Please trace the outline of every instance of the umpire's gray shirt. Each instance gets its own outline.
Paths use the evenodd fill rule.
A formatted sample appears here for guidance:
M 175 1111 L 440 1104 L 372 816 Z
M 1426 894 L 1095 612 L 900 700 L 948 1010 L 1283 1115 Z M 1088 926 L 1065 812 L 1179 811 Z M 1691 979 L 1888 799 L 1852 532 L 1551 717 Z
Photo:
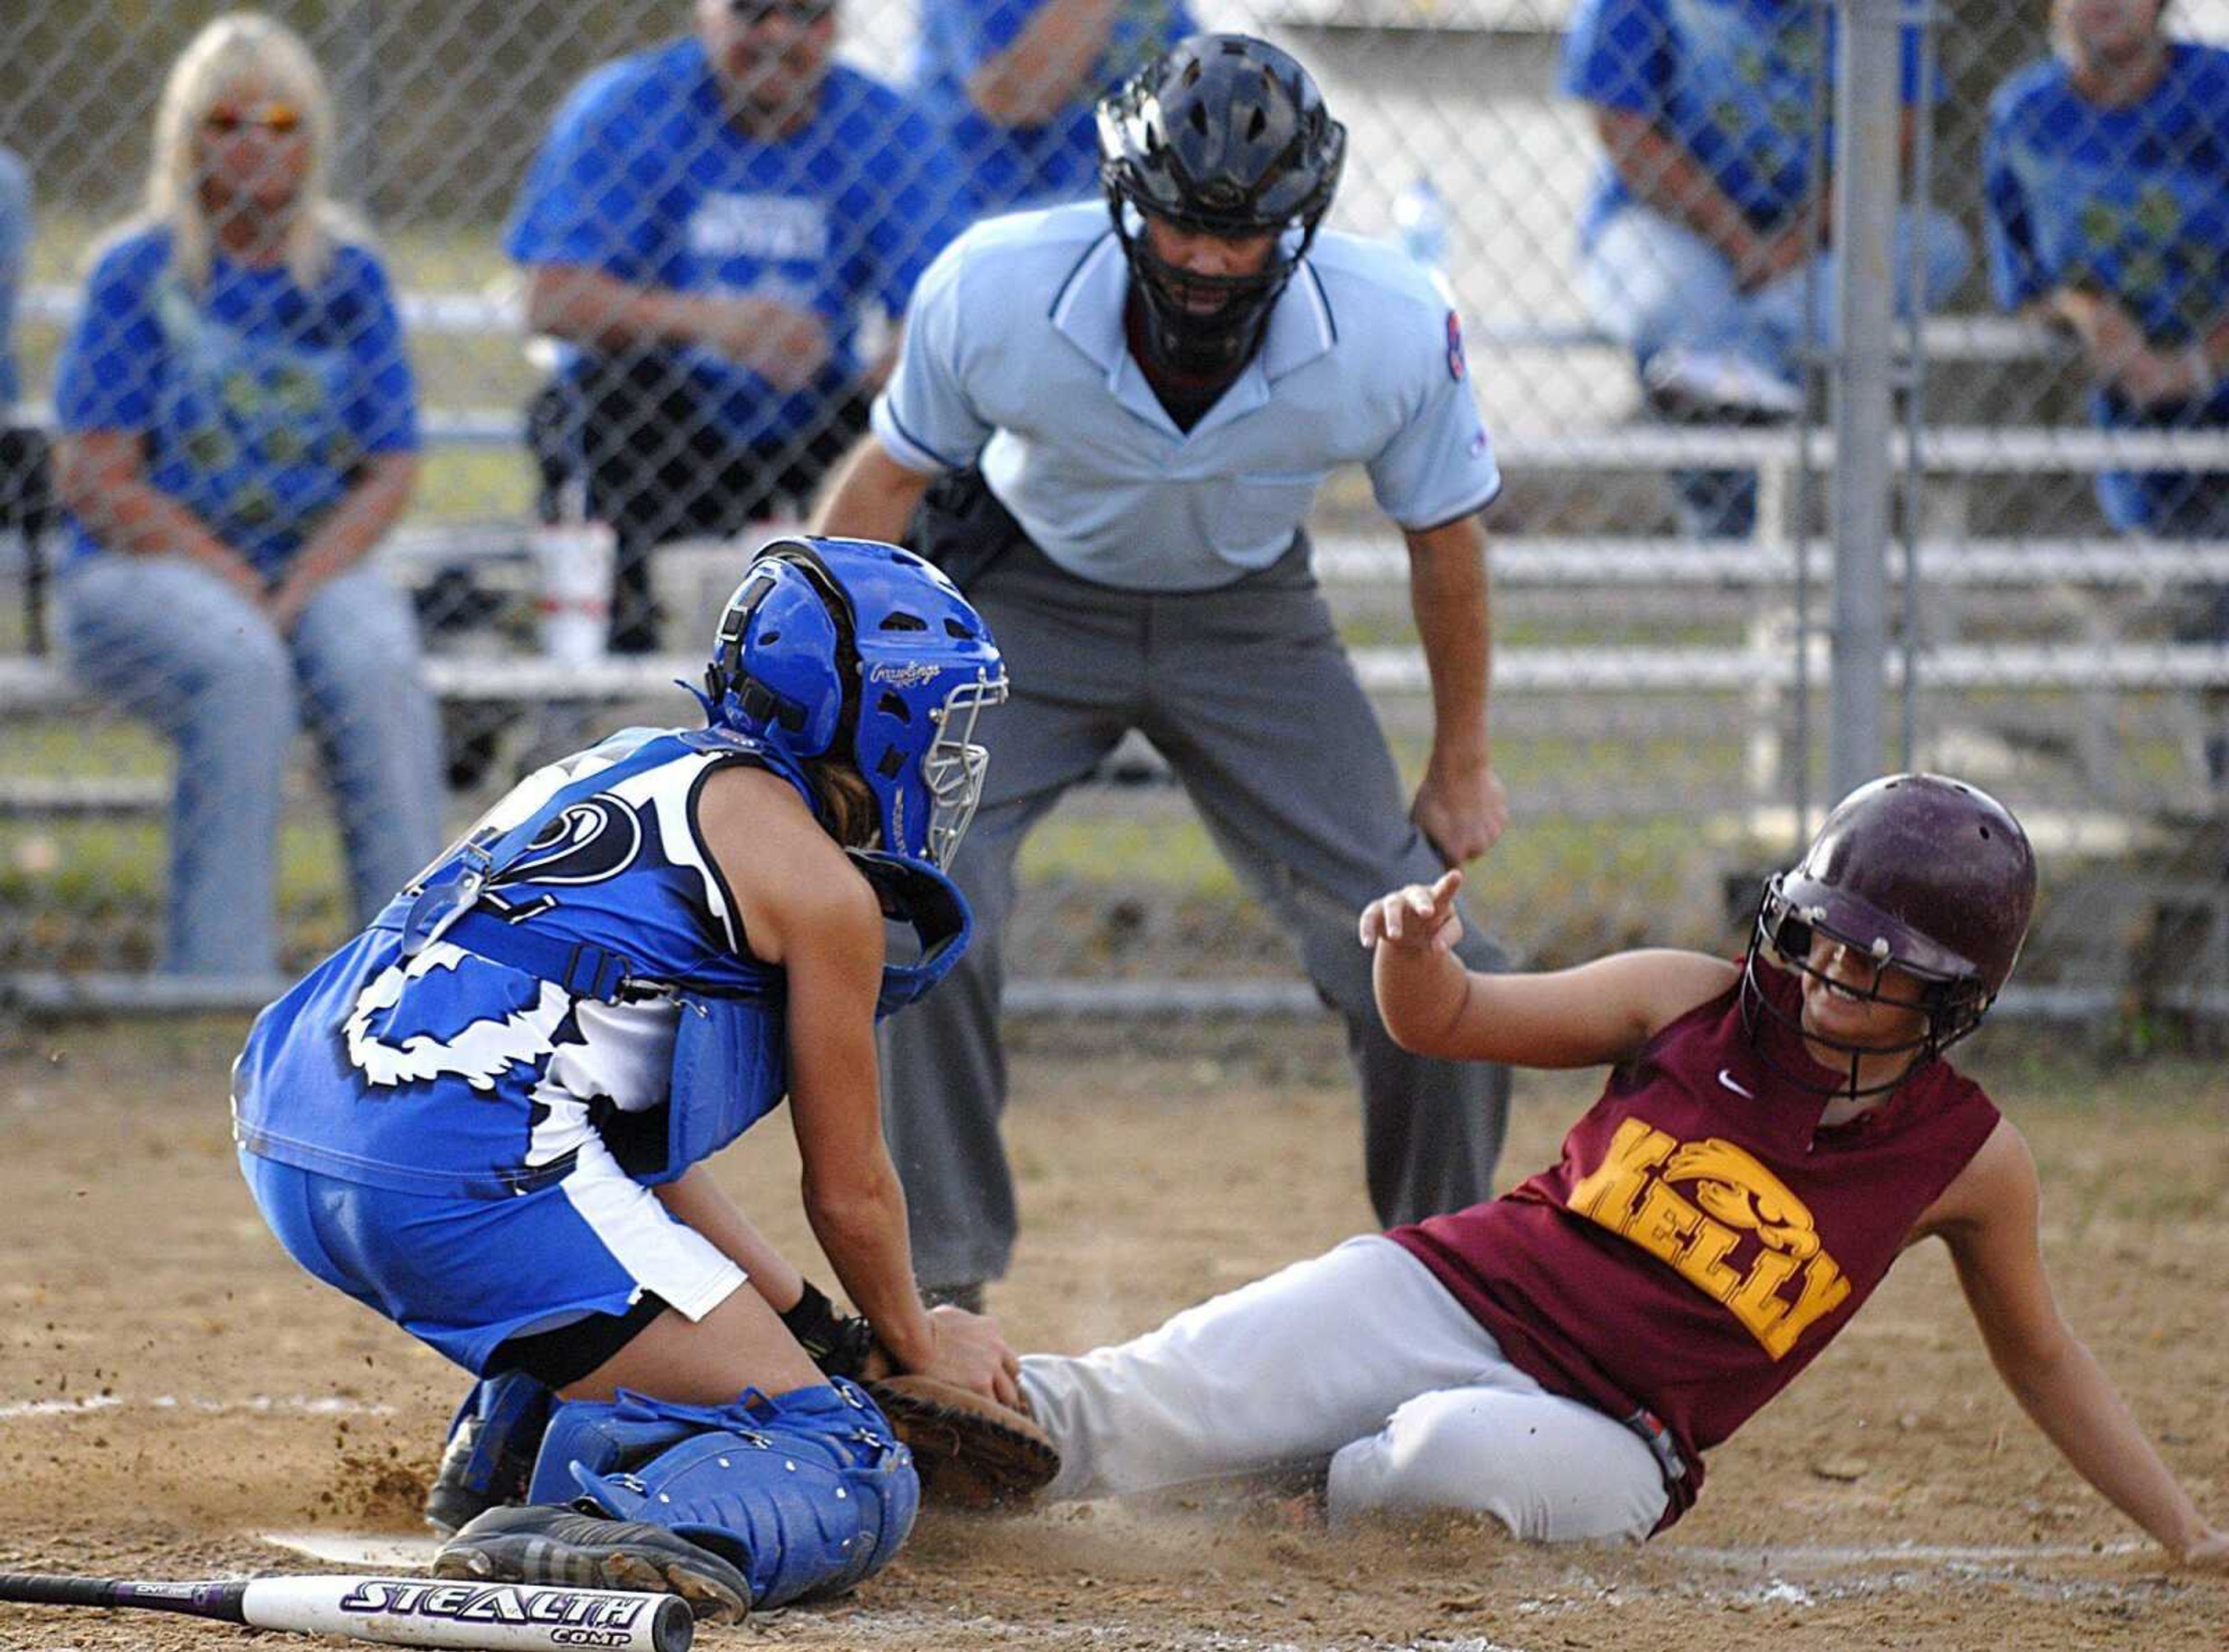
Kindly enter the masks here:
M 872 409 L 873 429 L 901 465 L 927 472 L 979 461 L 989 487 L 1051 559 L 1071 573 L 1114 588 L 1172 591 L 1211 588 L 1269 565 L 1288 549 L 1325 475 L 1342 462 L 1365 465 L 1379 505 L 1404 528 L 1431 528 L 1481 509 L 1500 490 L 1499 469 L 1467 375 L 1457 317 L 1429 273 L 1394 247 L 1347 235 L 1321 234 L 1277 302 L 1261 349 L 1215 406 L 1187 434 L 1169 418 L 1127 348 L 1122 318 L 1129 270 L 1102 203 L 1089 202 L 986 220 L 951 245 L 921 280 L 909 304 L 902 363 Z

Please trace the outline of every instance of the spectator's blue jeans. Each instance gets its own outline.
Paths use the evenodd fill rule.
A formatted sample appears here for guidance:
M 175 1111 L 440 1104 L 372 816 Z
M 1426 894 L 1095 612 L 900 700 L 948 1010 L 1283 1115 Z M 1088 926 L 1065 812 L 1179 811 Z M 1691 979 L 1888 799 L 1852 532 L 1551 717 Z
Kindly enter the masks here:
M 4 148 L 0 148 L 0 417 L 4 417 L 19 398 L 20 384 L 14 334 L 17 301 L 28 273 L 29 253 L 33 228 L 32 196 L 29 176 L 18 157 Z
M 1577 287 L 1593 325 L 1630 348 L 1640 363 L 1671 344 L 1740 356 L 1785 380 L 1797 377 L 1796 351 L 1805 337 L 1806 272 L 1801 267 L 1755 292 L 1740 291 L 1732 263 L 1703 237 L 1671 216 L 1646 207 L 1630 204 L 1611 215 L 1582 252 Z M 1898 215 L 1894 271 L 1897 314 L 1911 313 L 1911 237 L 1918 225 L 1924 257 L 1923 310 L 1941 303 L 1962 279 L 1971 261 L 1971 245 L 1952 215 L 1931 209 L 1923 222 L 1909 210 Z M 1755 483 L 1750 473 L 1706 473 L 1678 479 L 1689 528 L 1707 536 L 1746 535 L 1754 523 Z M 1839 280 L 1831 254 L 1818 257 L 1811 286 L 1813 337 L 1825 347 L 1835 336 Z
M 282 639 L 262 613 L 219 577 L 184 558 L 98 554 L 75 562 L 61 582 L 73 672 L 85 688 L 157 725 L 178 747 L 172 806 L 166 970 L 180 974 L 263 975 L 277 968 L 274 876 L 284 762 L 299 716 L 317 732 L 335 793 L 357 922 L 366 922 L 440 849 L 441 784 L 436 711 L 421 680 L 415 620 L 408 599 L 381 575 L 359 566 L 327 582 L 310 601 L 292 637 Z
M 1753 292 L 1740 291 L 1732 263 L 1699 234 L 1668 215 L 1642 206 L 1627 206 L 1608 220 L 1583 253 L 1577 285 L 1593 325 L 1630 347 L 1641 362 L 1671 343 L 1741 354 L 1786 378 L 1795 376 L 1795 351 L 1804 337 L 1805 271 L 1800 267 Z M 1962 279 L 1971 262 L 1971 245 L 1953 216 L 1930 209 L 1924 222 L 1924 308 L 1942 302 Z M 1817 259 L 1813 296 L 1814 336 L 1824 344 L 1834 339 L 1839 288 L 1834 258 L 1828 253 Z M 1911 241 L 1917 217 L 1908 210 L 1898 214 L 1894 271 L 1898 313 L 1911 312 Z

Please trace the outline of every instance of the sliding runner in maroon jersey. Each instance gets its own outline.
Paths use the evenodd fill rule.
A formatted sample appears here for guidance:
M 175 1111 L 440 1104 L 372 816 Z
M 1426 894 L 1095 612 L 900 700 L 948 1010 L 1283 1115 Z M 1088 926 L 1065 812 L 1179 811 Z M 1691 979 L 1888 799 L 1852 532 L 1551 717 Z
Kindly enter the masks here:
M 1361 1239 L 1185 1312 L 1142 1338 L 1077 1358 L 1025 1357 L 1021 1385 L 1064 1459 L 1052 1496 L 1095 1496 L 1326 1460 L 1331 1516 L 1373 1509 L 1454 1509 L 1491 1514 L 1524 1539 L 1644 1538 L 1680 1517 L 1702 1483 L 1703 1457 L 1789 1382 L 1851 1319 L 1905 1248 L 1930 1237 L 1946 1242 L 1991 1355 L 2010 1390 L 2078 1471 L 2168 1549 L 2187 1560 L 2229 1560 L 2229 1537 L 2201 1515 L 2054 1305 L 2038 1248 L 2036 1169 L 2019 1131 L 1941 1053 L 1977 1025 L 2013 970 L 2034 899 L 2035 861 L 2020 824 L 1997 802 L 1956 780 L 1899 775 L 1860 788 L 1834 809 L 1800 864 L 1769 881 L 1742 963 L 1676 950 L 1632 951 L 1551 974 L 1480 974 L 1455 958 L 1457 871 L 1373 901 L 1359 919 L 1387 1031 L 1419 1053 L 1547 1068 L 1609 1065 L 1604 1094 L 1565 1139 L 1559 1163 L 1496 1200 Z

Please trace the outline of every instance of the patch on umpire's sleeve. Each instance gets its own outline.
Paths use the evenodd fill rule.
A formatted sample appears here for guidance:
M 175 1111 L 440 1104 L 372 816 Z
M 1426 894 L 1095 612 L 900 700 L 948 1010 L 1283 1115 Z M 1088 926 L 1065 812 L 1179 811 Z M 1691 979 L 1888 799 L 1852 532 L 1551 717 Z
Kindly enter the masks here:
M 1450 308 L 1447 313 L 1445 325 L 1447 365 L 1451 379 L 1459 382 L 1467 376 L 1467 363 L 1460 319 L 1455 311 Z

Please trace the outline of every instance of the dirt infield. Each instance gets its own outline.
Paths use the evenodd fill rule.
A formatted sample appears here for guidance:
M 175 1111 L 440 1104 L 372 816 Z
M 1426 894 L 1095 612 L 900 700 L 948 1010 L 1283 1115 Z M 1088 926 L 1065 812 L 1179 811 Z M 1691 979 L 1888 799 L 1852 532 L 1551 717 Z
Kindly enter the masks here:
M 2060 1463 L 1995 1384 L 1937 1247 L 1910 1256 L 1850 1331 L 1782 1401 L 1718 1454 L 1700 1508 L 1648 1547 L 1530 1552 L 1473 1526 L 1388 1527 L 1332 1537 L 1298 1501 L 1185 1498 L 1140 1507 L 1097 1504 L 992 1521 L 930 1514 L 898 1563 L 851 1599 L 703 1636 L 708 1648 L 779 1639 L 809 1647 L 1262 1652 L 1333 1647 L 1498 1652 L 1850 1647 L 2008 1652 L 2074 1647 L 2229 1648 L 2229 1576 L 2179 1572 Z M 257 1535 L 305 1529 L 341 1540 L 414 1536 L 416 1501 L 462 1379 L 435 1356 L 295 1270 L 264 1231 L 235 1173 L 226 1128 L 225 1083 L 236 1025 L 50 1030 L 1 1057 L 0 1568 L 170 1577 L 325 1569 Z M 1024 1043 L 1012 1135 L 1025 1202 L 1024 1252 L 992 1303 L 1019 1347 L 1070 1349 L 1147 1326 L 1172 1309 L 1366 1227 L 1352 1102 L 1330 1033 L 1313 1029 L 1142 1060 L 1116 1037 L 1033 1032 Z M 2046 1245 L 2064 1304 L 2205 1507 L 2228 1517 L 2229 1076 L 2193 1063 L 2106 1075 L 2083 1062 L 2017 1056 L 2008 1038 L 1980 1070 L 2035 1143 L 2046 1190 Z M 0 1648 L 211 1649 L 243 1644 L 239 1631 L 178 1620 L 0 1607 Z M 775 1237 L 813 1256 L 794 1212 L 794 1156 L 777 1128 L 732 1152 L 724 1176 Z M 1506 1173 L 1536 1168 L 1591 1090 L 1577 1078 L 1526 1079 Z

